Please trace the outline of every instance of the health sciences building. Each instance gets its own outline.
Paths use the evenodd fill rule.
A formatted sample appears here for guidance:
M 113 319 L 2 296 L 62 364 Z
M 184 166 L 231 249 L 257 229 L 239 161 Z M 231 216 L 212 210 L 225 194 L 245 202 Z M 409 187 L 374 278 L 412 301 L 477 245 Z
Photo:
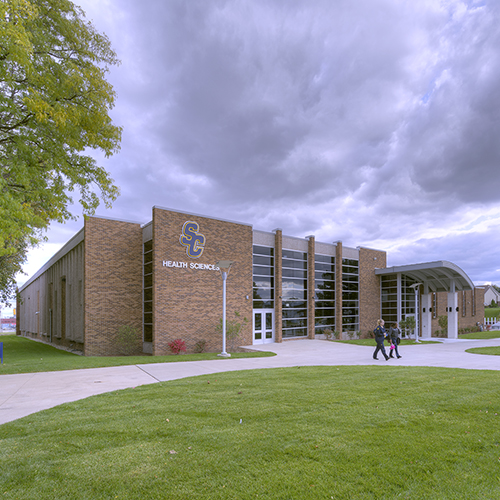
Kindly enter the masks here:
M 227 279 L 226 320 L 240 323 L 241 331 L 236 340 L 237 347 L 308 338 L 322 338 L 326 329 L 345 337 L 374 331 L 378 317 L 388 324 L 417 315 L 419 334 L 428 339 L 439 329 L 438 317 L 447 316 L 448 337 L 457 338 L 459 328 L 474 326 L 484 318 L 484 289 L 475 287 L 464 271 L 450 262 L 440 261 L 387 268 L 387 252 L 363 247 L 349 248 L 339 241 L 331 243 L 317 241 L 313 235 L 302 238 L 283 235 L 281 228 L 270 232 L 252 229 L 252 225 L 162 208 L 154 206 L 150 223 L 144 224 L 99 217 L 87 217 L 81 230 L 34 275 L 20 288 L 17 306 L 17 334 L 78 351 L 90 356 L 110 356 L 120 354 L 119 330 L 126 326 L 135 333 L 132 354 L 170 355 L 169 343 L 177 339 L 185 341 L 187 352 L 196 352 L 202 344 L 207 352 L 220 352 L 222 348 L 221 322 L 223 281 L 217 263 L 223 260 L 233 261 Z

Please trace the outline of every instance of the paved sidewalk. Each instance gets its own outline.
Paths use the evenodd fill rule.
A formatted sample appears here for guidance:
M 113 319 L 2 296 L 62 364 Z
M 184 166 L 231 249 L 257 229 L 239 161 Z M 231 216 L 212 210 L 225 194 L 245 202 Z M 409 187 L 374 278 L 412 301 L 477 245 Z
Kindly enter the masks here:
M 90 369 L 10 375 L 0 375 L 0 424 L 15 420 L 39 411 L 94 395 L 137 386 L 178 379 L 191 376 L 204 375 L 228 371 L 300 366 L 372 365 L 425 366 L 489 370 L 500 370 L 500 356 L 485 356 L 466 353 L 465 350 L 475 347 L 500 346 L 500 339 L 470 341 L 451 341 L 411 346 L 400 346 L 402 358 L 385 361 L 381 355 L 378 362 L 371 358 L 376 346 L 362 346 L 318 340 L 302 339 L 258 346 L 245 346 L 250 349 L 275 352 L 278 356 L 262 358 L 226 359 L 204 361 L 148 364 Z

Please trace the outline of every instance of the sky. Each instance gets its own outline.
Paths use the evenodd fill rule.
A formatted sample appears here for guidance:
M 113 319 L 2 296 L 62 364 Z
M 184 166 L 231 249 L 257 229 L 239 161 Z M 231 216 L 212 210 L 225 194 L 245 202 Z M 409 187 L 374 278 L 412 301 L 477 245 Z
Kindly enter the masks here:
M 144 223 L 151 221 L 153 205 L 251 224 L 254 229 L 269 231 L 279 227 L 289 236 L 315 235 L 318 242 L 342 241 L 344 246 L 361 246 L 388 251 L 388 266 L 443 260 L 454 262 L 477 284 L 500 283 L 500 1 L 418 0 L 188 0 L 75 0 L 98 30 L 107 34 L 122 63 L 107 75 L 118 96 L 111 117 L 123 130 L 121 151 L 109 159 L 94 154 L 122 191 L 111 210 L 100 206 L 96 215 Z M 79 220 L 50 226 L 46 243 L 33 250 L 18 282 L 22 284 L 83 226 L 82 209 L 75 203 L 73 211 Z

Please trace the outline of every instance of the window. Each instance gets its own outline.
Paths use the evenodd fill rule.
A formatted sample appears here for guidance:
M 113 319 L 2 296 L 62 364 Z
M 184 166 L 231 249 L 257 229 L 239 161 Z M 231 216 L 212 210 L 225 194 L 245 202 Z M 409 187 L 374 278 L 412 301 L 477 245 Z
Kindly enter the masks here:
M 143 342 L 153 342 L 153 243 L 151 239 L 143 244 Z
M 320 334 L 326 329 L 335 330 L 335 257 L 317 254 L 315 254 L 315 333 Z
M 254 245 L 253 250 L 253 308 L 258 309 L 269 308 L 274 310 L 274 248 Z
M 354 332 L 359 331 L 359 261 L 351 259 L 342 259 L 342 331 L 349 331 Z
M 283 249 L 282 255 L 282 338 L 302 337 L 307 335 L 307 253 L 296 251 Z

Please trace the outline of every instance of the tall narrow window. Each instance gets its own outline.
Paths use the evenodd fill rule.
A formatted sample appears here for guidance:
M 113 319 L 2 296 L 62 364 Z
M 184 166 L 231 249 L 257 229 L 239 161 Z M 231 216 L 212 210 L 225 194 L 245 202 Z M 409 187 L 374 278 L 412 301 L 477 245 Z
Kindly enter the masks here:
M 332 331 L 335 329 L 335 257 L 315 254 L 315 333 L 319 334 L 328 329 Z
M 398 307 L 397 288 L 397 274 L 393 274 L 389 275 L 383 275 L 381 278 L 381 318 L 385 320 L 389 324 L 397 322 Z
M 143 244 L 143 338 L 144 342 L 153 342 L 153 243 L 151 239 Z
M 253 245 L 253 309 L 274 309 L 274 248 L 268 247 Z
M 299 337 L 307 336 L 307 252 L 302 252 L 282 249 L 282 338 Z
M 355 332 L 359 331 L 359 261 L 351 259 L 342 259 L 342 331 Z

